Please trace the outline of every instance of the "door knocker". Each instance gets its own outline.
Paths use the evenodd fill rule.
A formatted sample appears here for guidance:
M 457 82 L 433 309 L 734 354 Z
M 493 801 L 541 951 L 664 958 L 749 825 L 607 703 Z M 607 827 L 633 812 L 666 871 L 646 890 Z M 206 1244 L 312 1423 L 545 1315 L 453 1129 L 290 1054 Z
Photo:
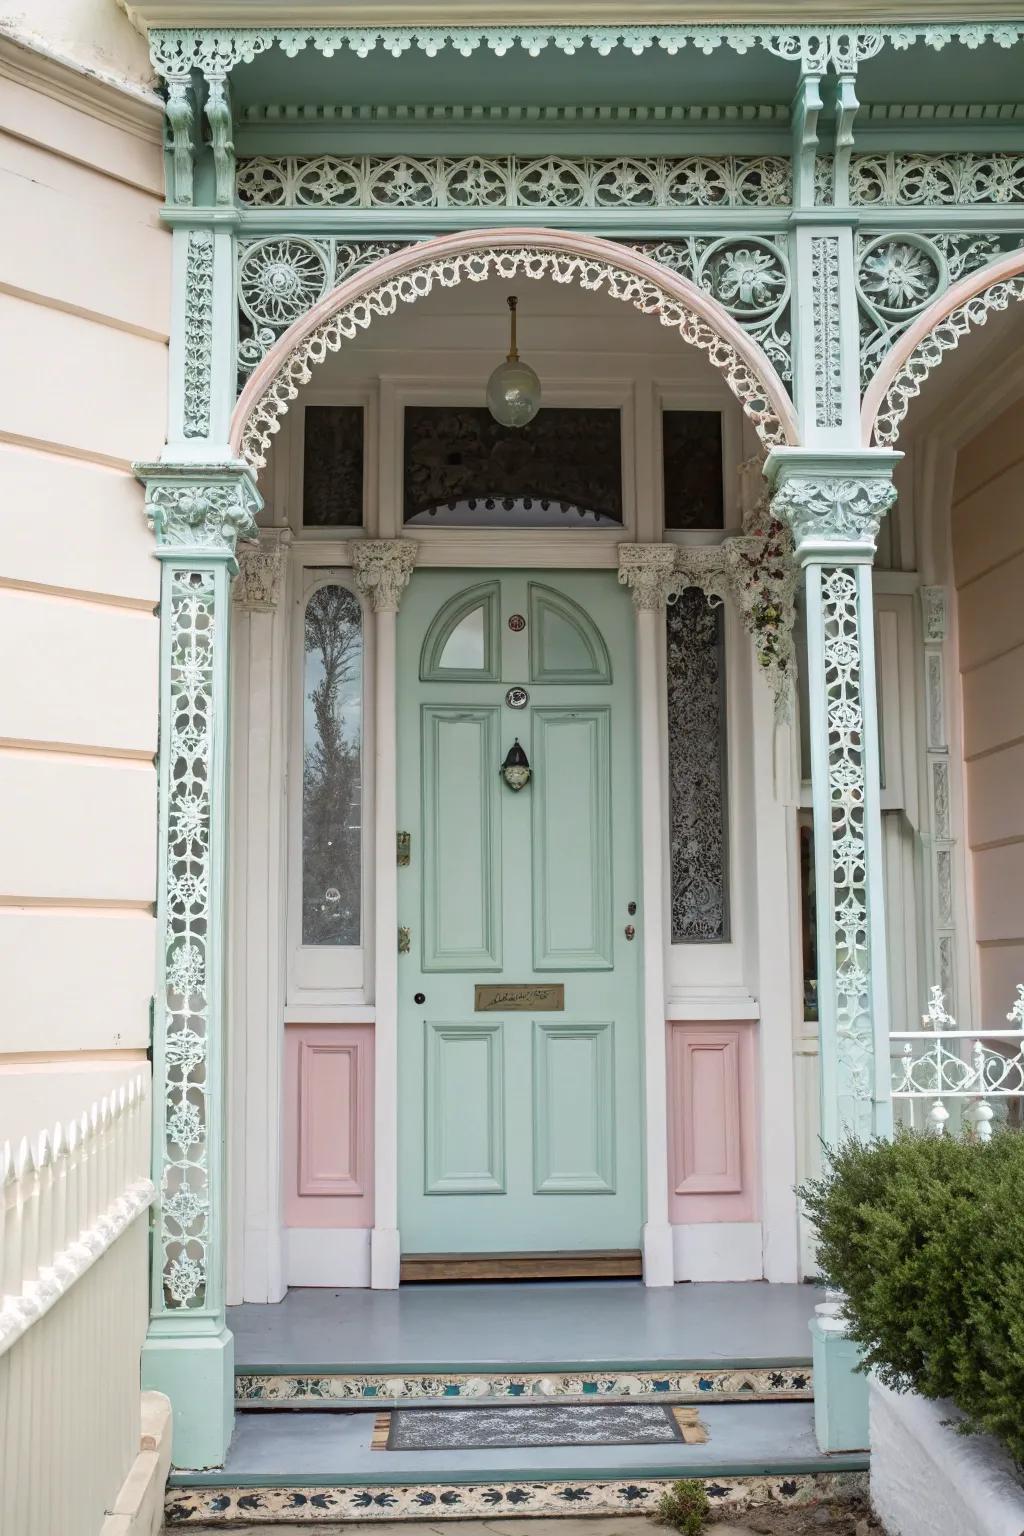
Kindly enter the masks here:
M 529 782 L 532 771 L 525 751 L 517 738 L 509 749 L 500 770 L 507 784 L 513 791 L 518 792 Z

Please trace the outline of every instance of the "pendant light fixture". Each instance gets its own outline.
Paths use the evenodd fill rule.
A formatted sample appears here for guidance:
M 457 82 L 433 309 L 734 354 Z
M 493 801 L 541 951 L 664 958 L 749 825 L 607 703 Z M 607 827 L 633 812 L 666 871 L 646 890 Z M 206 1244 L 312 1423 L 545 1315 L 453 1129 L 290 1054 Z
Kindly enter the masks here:
M 512 428 L 522 428 L 537 414 L 541 403 L 541 386 L 538 376 L 530 366 L 520 359 L 517 347 L 516 325 L 518 299 L 509 295 L 507 302 L 510 314 L 510 346 L 506 360 L 495 369 L 488 381 L 486 392 L 487 406 L 493 418 L 501 425 Z

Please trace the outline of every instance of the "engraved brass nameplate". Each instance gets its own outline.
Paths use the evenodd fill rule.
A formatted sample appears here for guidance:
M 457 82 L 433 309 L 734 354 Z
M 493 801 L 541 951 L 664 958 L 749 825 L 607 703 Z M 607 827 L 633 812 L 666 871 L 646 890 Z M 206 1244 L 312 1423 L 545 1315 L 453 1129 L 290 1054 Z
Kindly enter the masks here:
M 564 983 L 535 985 L 491 985 L 475 984 L 475 1011 L 481 1012 L 542 1011 L 564 1011 Z

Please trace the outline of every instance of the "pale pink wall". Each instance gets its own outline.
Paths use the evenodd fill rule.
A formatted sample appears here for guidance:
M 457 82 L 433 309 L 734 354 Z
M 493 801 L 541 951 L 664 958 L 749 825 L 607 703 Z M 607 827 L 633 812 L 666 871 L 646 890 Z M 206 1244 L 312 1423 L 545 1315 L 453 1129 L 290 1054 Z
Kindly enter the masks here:
M 973 911 L 982 1021 L 988 1027 L 1000 1027 L 1015 996 L 1015 983 L 1024 981 L 1024 401 L 1015 404 L 967 445 L 958 456 L 951 516 L 963 709 L 967 842 L 971 852 Z
M 668 1023 L 668 1066 L 670 1215 L 674 1223 L 751 1221 L 758 1213 L 757 1097 L 755 1071 L 755 1024 L 743 1022 L 685 1022 Z
M 38 1131 L 41 1124 L 87 1106 L 138 1061 L 149 1045 L 149 1006 L 155 982 L 156 780 L 159 570 L 131 462 L 159 457 L 165 438 L 171 235 L 159 220 L 163 194 L 162 116 L 159 101 L 126 80 L 145 68 L 145 46 L 110 0 L 38 0 L 10 11 L 8 33 L 28 24 L 52 51 L 107 70 L 109 79 L 54 60 L 44 50 L 0 40 L 0 484 L 0 654 L 8 659 L 0 724 L 0 800 L 10 812 L 0 846 L 0 939 L 5 991 L 0 1046 L 0 1140 Z
M 285 1164 L 285 1221 L 289 1227 L 360 1228 L 373 1225 L 373 1025 L 288 1025 L 285 1034 Z

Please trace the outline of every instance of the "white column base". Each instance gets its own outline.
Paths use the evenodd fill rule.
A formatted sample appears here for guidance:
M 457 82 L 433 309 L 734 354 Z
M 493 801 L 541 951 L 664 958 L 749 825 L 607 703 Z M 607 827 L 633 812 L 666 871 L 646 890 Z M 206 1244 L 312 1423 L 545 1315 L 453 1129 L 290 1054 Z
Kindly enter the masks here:
M 284 1272 L 282 1229 L 277 1225 L 269 1230 L 261 1227 L 247 1227 L 244 1232 L 242 1295 L 243 1301 L 272 1304 L 281 1301 L 286 1294 L 288 1282 Z
M 400 1235 L 397 1228 L 374 1227 L 371 1232 L 370 1247 L 370 1288 L 375 1289 L 398 1289 L 400 1276 Z
M 649 1223 L 644 1225 L 642 1240 L 643 1264 L 643 1279 L 645 1286 L 652 1287 L 672 1286 L 674 1282 L 673 1228 L 667 1223 L 655 1224 Z
M 675 1276 L 678 1281 L 758 1281 L 764 1278 L 763 1235 L 762 1223 L 755 1222 L 714 1222 L 679 1224 L 672 1228 L 675 1259 Z

